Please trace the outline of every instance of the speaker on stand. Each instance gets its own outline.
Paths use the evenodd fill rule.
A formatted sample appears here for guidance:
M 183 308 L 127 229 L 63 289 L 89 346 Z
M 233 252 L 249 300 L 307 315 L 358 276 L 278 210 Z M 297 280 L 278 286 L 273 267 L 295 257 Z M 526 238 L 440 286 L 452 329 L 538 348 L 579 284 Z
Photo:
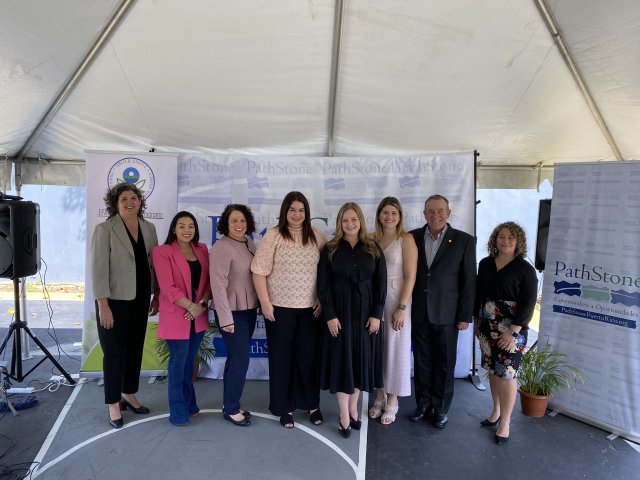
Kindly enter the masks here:
M 38 204 L 29 201 L 11 200 L 0 200 L 0 277 L 14 279 L 33 275 L 39 271 L 41 266 L 40 249 L 39 218 L 40 209 Z
M 21 197 L 6 196 L 0 193 L 0 277 L 13 279 L 14 289 L 15 315 L 8 332 L 0 347 L 0 354 L 3 353 L 11 337 L 13 337 L 13 346 L 10 370 L 7 376 L 21 382 L 46 359 L 50 360 L 72 385 L 76 383 L 35 335 L 30 330 L 26 321 L 21 320 L 20 297 L 20 278 L 33 275 L 40 270 L 41 260 L 40 256 L 39 205 L 33 202 L 21 201 Z M 38 346 L 45 356 L 27 372 L 23 375 L 22 356 L 22 332 L 30 337 Z

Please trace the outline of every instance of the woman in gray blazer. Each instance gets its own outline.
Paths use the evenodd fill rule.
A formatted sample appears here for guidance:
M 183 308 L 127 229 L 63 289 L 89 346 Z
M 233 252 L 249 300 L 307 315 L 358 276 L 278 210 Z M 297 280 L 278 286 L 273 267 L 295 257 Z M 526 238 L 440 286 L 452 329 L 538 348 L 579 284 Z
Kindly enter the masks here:
M 153 224 L 143 219 L 145 200 L 140 190 L 133 184 L 121 183 L 109 190 L 104 198 L 108 217 L 106 221 L 96 226 L 93 236 L 91 250 L 92 283 L 96 307 L 98 334 L 104 354 L 103 364 L 105 399 L 109 412 L 109 423 L 114 429 L 123 427 L 122 411 L 128 408 L 137 414 L 148 413 L 149 409 L 141 405 L 135 395 L 138 387 L 148 315 L 155 315 L 158 310 L 158 301 L 155 294 L 150 303 L 151 293 L 155 291 L 150 251 L 158 244 L 156 231 Z

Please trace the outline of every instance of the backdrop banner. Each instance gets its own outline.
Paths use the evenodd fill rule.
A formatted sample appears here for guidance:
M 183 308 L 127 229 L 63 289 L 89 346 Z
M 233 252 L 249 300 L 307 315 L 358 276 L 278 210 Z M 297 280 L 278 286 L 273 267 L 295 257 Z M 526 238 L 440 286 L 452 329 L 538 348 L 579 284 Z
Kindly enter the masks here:
M 106 220 L 107 215 L 103 199 L 108 189 L 119 183 L 126 182 L 133 183 L 143 191 L 147 207 L 143 216 L 155 225 L 159 243 L 164 243 L 171 220 L 177 211 L 177 159 L 176 155 L 156 154 L 138 154 L 87 152 L 86 165 L 86 193 L 87 197 L 86 216 L 87 247 L 86 258 L 90 259 L 91 238 L 96 225 Z M 83 325 L 82 373 L 93 372 L 102 372 L 102 351 L 99 343 L 91 278 L 91 262 L 87 259 L 85 271 L 85 311 Z M 157 316 L 150 318 L 146 336 L 142 367 L 143 371 L 161 372 L 164 368 L 154 351 L 157 326 Z
M 384 196 L 397 196 L 405 208 L 405 227 L 409 230 L 425 224 L 423 213 L 424 201 L 428 196 L 436 193 L 444 195 L 450 200 L 452 212 L 450 219 L 451 225 L 474 235 L 474 163 L 473 152 L 463 154 L 390 157 L 271 157 L 183 154 L 178 158 L 178 208 L 194 214 L 198 220 L 201 240 L 211 245 L 218 239 L 215 226 L 224 207 L 230 203 L 242 203 L 250 206 L 255 216 L 257 229 L 254 240 L 258 243 L 267 230 L 277 224 L 280 205 L 288 191 L 297 190 L 303 192 L 310 202 L 312 224 L 325 231 L 328 238 L 332 238 L 335 228 L 335 218 L 340 206 L 347 201 L 355 201 L 362 207 L 369 231 L 373 228 L 376 207 Z M 259 317 L 255 335 L 251 342 L 251 360 L 248 378 L 263 379 L 268 377 L 268 351 L 263 318 Z M 456 377 L 468 376 L 471 363 L 472 335 L 461 335 Z M 200 375 L 212 378 L 221 378 L 226 357 L 226 352 L 221 338 L 217 337 L 214 341 L 217 352 L 215 360 L 206 368 L 202 369 Z
M 541 344 L 547 340 L 555 347 L 567 354 L 569 360 L 586 374 L 587 380 L 574 391 L 562 392 L 553 396 L 552 408 L 633 440 L 640 441 L 640 374 L 640 333 L 638 327 L 640 320 L 640 168 L 640 162 L 617 162 L 556 165 L 541 312 Z

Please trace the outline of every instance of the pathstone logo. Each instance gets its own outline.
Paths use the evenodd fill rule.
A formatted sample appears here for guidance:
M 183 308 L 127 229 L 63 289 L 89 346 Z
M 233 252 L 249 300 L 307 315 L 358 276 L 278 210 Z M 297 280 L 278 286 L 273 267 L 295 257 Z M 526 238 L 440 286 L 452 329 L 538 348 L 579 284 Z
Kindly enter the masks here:
M 117 161 L 111 168 L 108 173 L 107 183 L 110 189 L 121 183 L 129 183 L 135 185 L 141 192 L 145 199 L 150 197 L 155 187 L 155 176 L 153 171 L 149 165 L 141 159 L 133 157 L 126 157 Z
M 554 276 L 572 280 L 554 281 L 554 293 L 563 295 L 580 297 L 602 302 L 609 302 L 613 304 L 621 304 L 629 307 L 640 306 L 640 291 L 631 290 L 640 287 L 640 276 L 626 275 L 607 271 L 604 267 L 597 265 L 589 266 L 582 264 L 577 267 L 568 265 L 562 261 L 555 261 Z M 592 284 L 586 284 L 575 280 L 587 281 Z
M 640 285 L 640 276 L 623 274 L 609 271 L 603 266 L 582 264 L 578 266 L 570 265 L 563 261 L 556 261 L 553 273 L 560 280 L 554 280 L 554 292 L 556 296 L 551 310 L 555 313 L 572 316 L 632 329 L 637 329 L 637 321 L 640 316 L 640 291 L 636 290 Z

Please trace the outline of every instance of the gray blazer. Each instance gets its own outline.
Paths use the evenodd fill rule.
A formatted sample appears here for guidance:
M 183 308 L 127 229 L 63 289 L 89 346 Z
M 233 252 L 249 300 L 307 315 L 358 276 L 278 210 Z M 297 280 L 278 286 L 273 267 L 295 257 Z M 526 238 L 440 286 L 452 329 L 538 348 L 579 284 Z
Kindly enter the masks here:
M 135 258 L 133 248 L 122 219 L 118 214 L 96 226 L 92 239 L 91 252 L 91 269 L 94 299 L 108 298 L 118 300 L 133 300 L 136 294 Z M 158 243 L 155 226 L 151 223 L 139 218 L 140 230 L 143 236 L 151 274 L 151 291 L 154 292 L 155 280 L 151 256 L 151 251 Z

